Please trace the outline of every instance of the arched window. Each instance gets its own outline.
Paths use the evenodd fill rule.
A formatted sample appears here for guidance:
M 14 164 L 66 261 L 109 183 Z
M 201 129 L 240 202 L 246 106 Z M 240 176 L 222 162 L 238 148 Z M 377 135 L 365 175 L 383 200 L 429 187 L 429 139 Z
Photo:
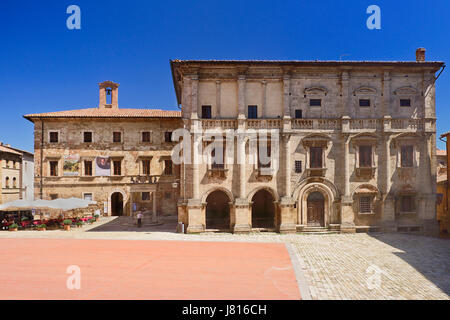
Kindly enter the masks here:
M 9 177 L 6 177 L 5 182 L 5 188 L 9 188 Z
M 13 181 L 13 188 L 16 188 L 16 179 L 14 176 Z

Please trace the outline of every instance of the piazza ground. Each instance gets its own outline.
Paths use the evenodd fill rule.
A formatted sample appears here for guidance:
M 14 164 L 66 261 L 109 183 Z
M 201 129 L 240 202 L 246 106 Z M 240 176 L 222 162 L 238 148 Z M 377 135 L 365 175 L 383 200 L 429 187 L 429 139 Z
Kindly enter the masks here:
M 43 292 L 38 298 L 43 299 L 58 294 L 58 298 L 93 299 L 97 298 L 180 299 L 228 299 L 316 299 L 450 299 L 450 240 L 400 233 L 372 233 L 311 235 L 299 234 L 253 233 L 240 235 L 225 233 L 212 233 L 195 235 L 175 233 L 164 226 L 137 228 L 132 225 L 122 225 L 103 217 L 99 223 L 70 231 L 34 231 L 0 232 L 0 262 L 2 266 L 0 298 L 29 298 Z M 64 284 L 67 278 L 66 269 L 68 264 L 80 264 L 84 282 L 80 293 L 68 292 Z M 99 286 L 96 290 L 90 288 L 91 284 Z

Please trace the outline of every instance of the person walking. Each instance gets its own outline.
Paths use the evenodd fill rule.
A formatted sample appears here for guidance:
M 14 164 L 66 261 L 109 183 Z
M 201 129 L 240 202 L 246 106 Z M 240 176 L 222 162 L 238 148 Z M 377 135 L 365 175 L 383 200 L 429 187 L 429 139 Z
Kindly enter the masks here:
M 137 214 L 137 225 L 140 229 L 142 222 L 143 214 L 140 212 Z

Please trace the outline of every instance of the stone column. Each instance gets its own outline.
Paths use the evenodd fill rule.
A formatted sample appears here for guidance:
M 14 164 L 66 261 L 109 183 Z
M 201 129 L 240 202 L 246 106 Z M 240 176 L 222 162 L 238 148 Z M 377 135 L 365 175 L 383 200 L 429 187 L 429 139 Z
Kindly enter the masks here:
M 157 193 L 155 190 L 153 193 L 153 207 L 152 218 L 152 222 L 155 223 L 157 222 L 157 202 L 156 204 L 157 198 Z
M 196 136 L 196 132 L 193 135 L 193 161 L 192 165 L 193 185 L 193 199 L 200 199 L 200 195 L 199 186 L 200 183 L 199 170 L 200 157 L 201 157 L 199 150 L 199 145 L 201 142 L 200 138 Z
M 354 214 L 352 206 L 353 200 L 350 193 L 349 168 L 349 136 L 344 134 L 343 139 L 344 172 L 344 194 L 341 201 L 341 232 L 346 233 L 353 233 L 356 231 L 354 221 Z
M 191 116 L 190 114 L 191 119 L 198 119 L 198 75 L 192 75 L 191 78 L 191 103 L 190 102 L 191 107 L 190 112 L 191 110 Z
M 285 142 L 284 140 L 285 146 L 285 196 L 287 197 L 291 197 L 291 160 L 290 139 L 290 135 L 285 135 Z
M 284 106 L 283 115 L 284 118 L 290 118 L 291 116 L 290 103 L 290 93 L 291 89 L 290 87 L 291 81 L 291 77 L 289 74 L 285 74 L 283 78 L 284 98 L 283 102 Z
M 244 119 L 246 118 L 245 113 L 245 89 L 246 79 L 245 75 L 239 75 L 238 78 L 238 118 L 240 119 Z
M 284 190 L 285 194 L 281 199 L 280 206 L 280 220 L 279 233 L 296 233 L 296 213 L 294 208 L 295 200 L 291 196 L 291 164 L 290 139 L 290 135 L 288 134 L 284 136 L 284 158 L 285 156 L 284 171 L 285 169 L 284 176 L 285 180 L 284 181 L 285 186 Z
M 261 108 L 260 117 L 263 118 L 265 117 L 266 109 L 266 104 L 267 106 L 266 99 L 267 91 L 266 93 L 267 87 L 267 82 L 266 80 L 262 80 L 261 82 L 262 84 L 262 104 Z
M 220 118 L 221 116 L 221 82 L 220 80 L 216 80 L 216 118 Z
M 244 139 L 244 137 L 241 137 L 238 142 L 239 142 L 238 146 L 239 150 L 238 149 L 240 162 L 239 167 L 239 184 L 240 182 L 239 191 L 239 197 L 242 198 L 246 198 L 246 160 L 247 162 L 245 151 L 246 147 L 246 143 Z
M 382 220 L 383 230 L 388 231 L 395 231 L 395 202 L 394 195 L 390 194 L 391 184 L 391 169 L 390 152 L 390 148 L 391 138 L 389 134 L 385 134 L 384 141 L 384 167 L 385 175 L 384 188 L 382 197 L 383 203 L 384 201 Z M 388 121 L 391 119 L 385 117 L 385 121 Z M 379 169 L 381 169 L 381 166 L 379 162 Z M 384 123 L 387 127 L 388 122 Z
M 235 198 L 235 208 L 234 212 L 235 216 L 234 218 L 235 222 L 233 229 L 233 233 L 248 233 L 251 229 L 251 209 L 248 201 L 246 197 L 246 161 L 247 161 L 245 152 L 246 146 L 245 138 L 245 134 L 241 133 L 237 138 L 238 142 L 237 145 L 239 173 L 239 198 Z

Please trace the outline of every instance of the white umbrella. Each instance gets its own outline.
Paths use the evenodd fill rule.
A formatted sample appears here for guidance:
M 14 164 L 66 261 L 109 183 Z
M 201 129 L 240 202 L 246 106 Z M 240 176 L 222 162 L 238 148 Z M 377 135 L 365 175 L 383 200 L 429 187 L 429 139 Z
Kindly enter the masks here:
M 96 204 L 96 202 L 79 198 L 72 197 L 67 199 L 60 198 L 53 200 L 49 201 L 49 207 L 54 209 L 69 210 L 84 208 L 88 207 L 90 204 Z
M 31 200 L 19 199 L 21 200 L 17 200 L 0 205 L 0 211 L 14 211 L 25 210 L 33 208 L 33 201 Z

